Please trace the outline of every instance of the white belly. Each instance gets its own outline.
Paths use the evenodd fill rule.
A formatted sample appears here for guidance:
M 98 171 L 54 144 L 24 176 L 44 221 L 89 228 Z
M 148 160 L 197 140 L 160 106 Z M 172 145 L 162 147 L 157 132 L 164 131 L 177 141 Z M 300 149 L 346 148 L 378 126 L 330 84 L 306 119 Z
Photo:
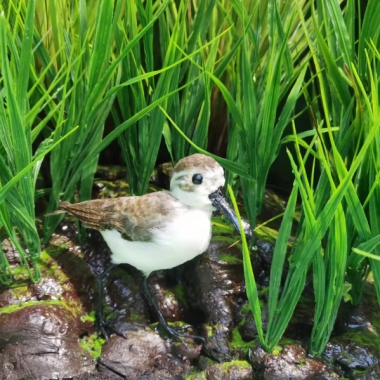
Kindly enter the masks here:
M 119 232 L 115 230 L 106 230 L 101 232 L 112 253 L 111 259 L 113 263 L 118 264 L 126 263 L 132 265 L 146 274 L 156 270 L 172 268 L 192 259 L 196 256 L 204 252 L 208 247 L 211 236 L 211 213 L 199 210 L 190 210 L 177 217 L 163 230 L 153 230 L 154 238 L 152 242 L 133 242 L 122 239 Z

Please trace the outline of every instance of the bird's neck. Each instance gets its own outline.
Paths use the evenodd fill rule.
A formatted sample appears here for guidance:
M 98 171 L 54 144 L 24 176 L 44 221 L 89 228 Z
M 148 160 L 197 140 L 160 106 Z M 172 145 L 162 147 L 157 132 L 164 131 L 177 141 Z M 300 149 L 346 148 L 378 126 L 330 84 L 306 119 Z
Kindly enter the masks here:
M 207 195 L 197 193 L 193 192 L 184 191 L 177 187 L 176 187 L 170 191 L 171 195 L 177 199 L 180 202 L 190 208 L 200 210 L 205 212 L 211 215 L 213 210 L 215 210 L 210 201 Z

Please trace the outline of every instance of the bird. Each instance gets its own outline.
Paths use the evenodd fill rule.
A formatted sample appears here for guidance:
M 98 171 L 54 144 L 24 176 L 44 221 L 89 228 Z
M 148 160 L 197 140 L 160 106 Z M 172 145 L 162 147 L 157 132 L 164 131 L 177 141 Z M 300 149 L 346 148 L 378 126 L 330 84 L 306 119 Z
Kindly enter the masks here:
M 206 251 L 210 243 L 212 226 L 211 221 L 212 212 L 219 208 L 239 231 L 239 225 L 236 215 L 225 199 L 221 190 L 225 183 L 224 169 L 213 157 L 197 153 L 180 159 L 172 171 L 169 191 L 159 191 L 139 196 L 131 196 L 107 199 L 98 199 L 72 204 L 66 201 L 60 203 L 61 212 L 67 212 L 82 222 L 86 228 L 99 230 L 111 252 L 111 264 L 97 279 L 99 291 L 99 301 L 97 317 L 101 330 L 106 337 L 105 328 L 106 324 L 103 313 L 103 281 L 116 264 L 130 264 L 143 273 L 143 290 L 147 299 L 156 312 L 160 324 L 170 337 L 179 339 L 183 343 L 182 338 L 191 338 L 204 342 L 203 337 L 185 334 L 168 325 L 149 289 L 148 282 L 149 275 L 154 271 L 168 269 L 181 265 Z M 244 221 L 243 226 L 248 238 L 254 238 L 249 224 Z

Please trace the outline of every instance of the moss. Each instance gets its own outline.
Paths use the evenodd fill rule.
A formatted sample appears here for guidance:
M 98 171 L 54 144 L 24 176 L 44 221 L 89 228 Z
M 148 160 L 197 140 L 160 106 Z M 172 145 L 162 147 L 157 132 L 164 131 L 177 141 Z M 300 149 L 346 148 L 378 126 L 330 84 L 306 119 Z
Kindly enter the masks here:
M 246 313 L 251 312 L 251 307 L 249 302 L 248 302 L 244 305 L 243 306 L 240 311 L 240 313 Z
M 91 335 L 83 337 L 84 338 L 80 339 L 80 344 L 83 349 L 89 352 L 92 357 L 96 360 L 97 359 L 101 356 L 102 348 L 106 340 L 101 338 L 95 333 Z
M 204 326 L 204 328 L 206 331 L 207 336 L 208 338 L 212 338 L 214 334 L 214 330 L 215 331 L 221 330 L 222 331 L 226 329 L 226 325 L 222 324 L 215 324 L 211 325 L 208 325 Z
M 155 330 L 159 327 L 159 323 L 158 322 L 155 322 L 151 323 L 148 325 L 150 329 Z
M 234 227 L 222 216 L 212 217 L 212 231 L 214 235 L 227 234 L 231 234 L 235 232 Z
M 300 343 L 295 340 L 288 338 L 282 337 L 279 343 L 280 346 L 290 345 L 294 345 Z
M 232 338 L 229 344 L 230 348 L 236 350 L 243 350 L 244 353 L 247 354 L 249 349 L 256 345 L 256 340 L 251 341 L 249 342 L 245 342 L 242 338 L 238 328 L 236 326 L 232 332 Z
M 251 368 L 251 366 L 247 361 L 241 360 L 235 360 L 228 362 L 223 363 L 221 364 L 217 364 L 210 359 L 209 358 L 209 362 L 207 366 L 216 366 L 222 370 L 226 375 L 228 375 L 230 370 L 233 369 L 237 369 L 235 368 L 242 369 Z M 191 373 L 187 375 L 185 379 L 188 380 L 205 380 L 207 379 L 206 375 L 206 371 L 200 372 L 196 372 L 192 371 Z
M 129 310 L 129 320 L 132 322 L 143 322 L 144 320 L 144 316 L 138 313 L 134 310 L 130 309 L 132 310 Z
M 183 285 L 177 284 L 179 285 L 174 286 L 172 289 L 173 294 L 177 300 L 178 299 L 184 306 L 187 306 L 187 302 L 185 294 L 185 289 Z
M 221 254 L 223 255 L 219 255 L 219 259 L 227 263 L 234 264 L 241 264 L 242 262 L 243 261 L 239 258 L 233 255 L 229 254 Z
M 215 360 L 212 359 L 206 356 L 202 356 L 200 357 L 199 366 L 202 368 L 206 368 L 214 364 L 215 364 Z
M 189 326 L 188 323 L 187 323 L 183 321 L 177 321 L 171 322 L 167 321 L 167 323 L 170 327 L 177 328 L 179 329 L 184 327 L 185 326 Z M 159 323 L 160 322 L 152 322 L 154 323 L 150 323 L 149 326 L 152 330 L 154 330 L 161 327 Z M 189 328 L 190 330 L 190 327 Z
M 58 306 L 62 307 L 71 312 L 74 316 L 78 316 L 78 309 L 74 308 L 70 306 L 66 303 L 62 301 L 58 300 L 46 300 L 44 301 L 29 301 L 24 303 L 16 304 L 1 308 L 0 311 L 0 315 L 12 313 L 27 307 L 36 306 L 40 305 L 41 306 Z
M 205 327 L 207 333 L 207 337 L 210 338 L 213 336 L 213 330 L 212 326 L 209 326 L 209 325 Z
M 269 286 L 263 286 L 258 292 L 259 296 L 263 296 L 267 294 L 269 294 Z
M 64 283 L 68 281 L 68 277 L 61 269 L 58 263 L 55 259 L 61 254 L 69 248 L 65 247 L 60 247 L 50 246 L 42 251 L 38 263 L 42 270 L 44 270 L 44 276 L 51 275 L 60 283 Z
M 20 277 L 18 276 L 23 275 L 25 274 L 27 270 L 22 266 L 17 266 L 12 268 L 12 274 L 16 277 Z
M 298 365 L 301 366 L 306 366 L 307 362 L 306 359 L 300 359 Z
M 283 350 L 282 346 L 281 346 L 278 345 L 274 347 L 271 353 L 272 355 L 277 356 L 283 351 Z
M 51 245 L 50 244 L 47 248 L 41 251 L 41 255 L 39 259 L 39 262 L 42 264 L 48 264 L 53 260 L 51 259 L 55 258 L 61 254 L 63 249 L 66 249 L 66 247 L 58 247 Z
M 82 322 L 87 322 L 87 321 L 91 322 L 95 322 L 96 320 L 96 318 L 95 311 L 91 311 L 90 313 L 84 315 L 80 318 Z
M 30 299 L 30 292 L 29 288 L 30 282 L 29 278 L 22 279 L 18 276 L 9 288 L 11 296 L 20 301 L 16 304 L 7 306 L 0 309 L 0 315 L 12 313 L 26 307 L 35 306 L 39 305 L 44 306 L 56 305 L 64 308 L 72 313 L 76 317 L 82 316 L 86 314 L 81 303 L 72 297 L 66 300 L 62 299 L 31 301 L 22 302 L 23 299 Z M 48 248 L 42 251 L 38 263 L 41 269 L 43 278 L 51 277 L 61 284 L 63 290 L 71 291 L 71 288 L 68 282 L 69 279 L 67 275 L 62 271 L 55 258 L 66 251 L 67 247 L 63 249 L 59 247 L 49 246 Z M 15 268 L 17 273 L 22 273 L 26 269 L 20 267 Z
M 227 371 L 232 367 L 236 367 L 240 369 L 251 368 L 251 366 L 247 361 L 241 360 L 233 360 L 233 361 L 222 363 L 221 367 L 225 370 Z
M 195 372 L 191 373 L 185 377 L 185 380 L 205 380 L 207 379 L 205 373 L 203 372 Z
M 380 338 L 378 332 L 372 332 L 363 328 L 360 328 L 355 331 L 351 331 L 346 333 L 338 339 L 332 339 L 332 343 L 341 344 L 354 343 L 360 347 L 364 347 L 375 356 L 378 357 L 380 356 Z M 350 358 L 349 354 L 346 358 Z
M 211 241 L 214 242 L 220 242 L 232 245 L 236 244 L 239 240 L 239 238 L 235 236 L 221 235 L 214 235 L 213 233 Z M 240 243 L 238 245 L 240 248 Z
M 26 294 L 28 294 L 28 287 L 25 283 L 21 283 L 19 282 L 18 284 L 14 283 L 10 286 L 10 293 L 14 298 L 19 299 Z
M 148 188 L 148 191 L 149 193 L 152 192 L 162 191 L 162 188 L 158 187 L 153 184 L 150 184 Z
M 240 332 L 239 331 L 238 327 L 235 327 L 233 331 L 232 332 L 232 339 L 230 343 L 230 346 L 235 347 L 240 347 L 244 345 L 245 345 L 245 343 L 241 336 Z

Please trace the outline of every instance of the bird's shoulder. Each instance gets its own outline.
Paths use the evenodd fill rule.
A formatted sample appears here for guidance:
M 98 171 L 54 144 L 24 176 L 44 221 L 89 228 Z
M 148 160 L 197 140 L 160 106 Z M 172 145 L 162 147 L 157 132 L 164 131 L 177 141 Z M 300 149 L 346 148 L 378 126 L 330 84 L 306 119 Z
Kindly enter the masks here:
M 179 213 L 181 213 L 186 206 L 183 205 L 168 192 L 160 191 L 161 192 L 150 193 L 142 196 L 134 197 L 126 197 L 115 199 L 114 201 L 104 205 L 104 208 L 110 210 L 116 222 L 111 224 L 121 233 L 123 238 L 134 241 L 150 241 L 153 236 L 153 230 L 162 228 L 166 225 L 167 221 L 173 218 Z

